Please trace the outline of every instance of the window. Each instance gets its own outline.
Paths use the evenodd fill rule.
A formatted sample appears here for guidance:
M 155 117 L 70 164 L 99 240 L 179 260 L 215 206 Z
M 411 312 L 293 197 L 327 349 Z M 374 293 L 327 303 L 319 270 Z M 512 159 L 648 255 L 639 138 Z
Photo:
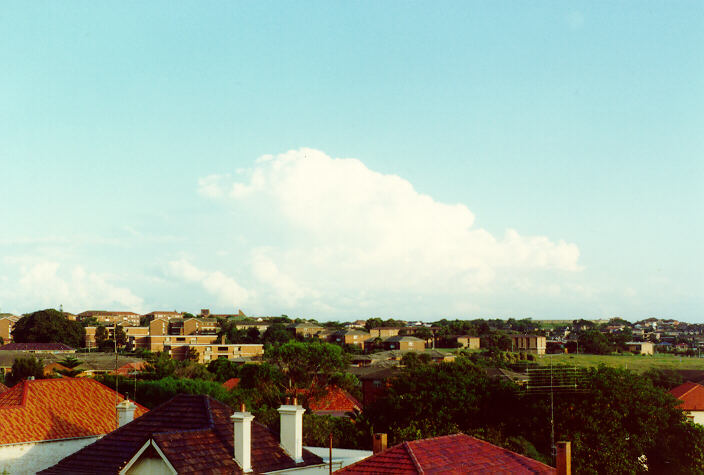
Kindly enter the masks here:
M 223 352 L 227 352 L 228 348 L 226 347 L 218 347 L 218 351 Z

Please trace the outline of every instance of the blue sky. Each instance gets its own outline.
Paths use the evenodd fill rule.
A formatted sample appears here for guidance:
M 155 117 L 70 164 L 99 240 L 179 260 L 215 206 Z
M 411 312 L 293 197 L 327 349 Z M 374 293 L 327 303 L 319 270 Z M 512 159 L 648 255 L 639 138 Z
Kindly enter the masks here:
M 0 14 L 0 151 L 0 311 L 20 313 L 48 306 L 79 312 L 88 309 L 201 309 L 336 319 L 376 316 L 432 320 L 444 317 L 515 317 L 556 318 L 621 316 L 633 320 L 655 315 L 704 322 L 704 264 L 702 210 L 704 195 L 704 4 L 695 2 L 386 2 L 4 2 Z

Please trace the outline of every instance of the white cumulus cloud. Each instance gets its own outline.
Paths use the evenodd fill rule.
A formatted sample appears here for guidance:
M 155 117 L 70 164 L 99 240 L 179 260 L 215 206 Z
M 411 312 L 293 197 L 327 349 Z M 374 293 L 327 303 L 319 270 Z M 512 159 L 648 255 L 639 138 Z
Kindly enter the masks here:
M 185 281 L 199 284 L 208 293 L 217 298 L 219 305 L 236 306 L 245 304 L 250 296 L 250 293 L 232 278 L 219 271 L 205 271 L 198 268 L 185 259 L 180 259 L 169 262 L 168 269 L 170 274 L 175 277 Z
M 6 271 L 16 274 L 17 278 L 7 282 L 0 291 L 0 299 L 15 302 L 26 302 L 27 310 L 50 307 L 57 308 L 61 305 L 67 310 L 78 311 L 96 308 L 120 310 L 129 310 L 140 312 L 144 310 L 143 299 L 137 296 L 128 288 L 112 284 L 106 276 L 93 272 L 88 272 L 81 266 L 66 267 L 55 261 L 30 258 L 5 258 Z
M 257 160 L 252 168 L 233 175 L 212 175 L 199 180 L 199 191 L 203 196 L 223 202 L 242 212 L 237 216 L 257 216 L 257 223 L 269 223 L 282 238 L 273 244 L 251 247 L 247 256 L 251 272 L 261 289 L 258 293 L 285 303 L 340 310 L 347 306 L 373 309 L 380 305 L 433 306 L 442 300 L 448 304 L 444 311 L 475 307 L 471 295 L 492 293 L 519 275 L 523 278 L 532 272 L 554 276 L 580 271 L 577 245 L 540 236 L 523 236 L 509 227 L 501 238 L 474 226 L 475 216 L 464 204 L 440 202 L 416 190 L 410 182 L 398 176 L 374 172 L 357 159 L 332 157 L 314 149 L 300 149 L 274 156 L 268 155 Z M 205 277 L 182 264 L 182 273 L 200 275 L 199 282 Z M 254 224 L 238 221 L 244 234 Z M 547 282 L 553 294 L 557 286 Z

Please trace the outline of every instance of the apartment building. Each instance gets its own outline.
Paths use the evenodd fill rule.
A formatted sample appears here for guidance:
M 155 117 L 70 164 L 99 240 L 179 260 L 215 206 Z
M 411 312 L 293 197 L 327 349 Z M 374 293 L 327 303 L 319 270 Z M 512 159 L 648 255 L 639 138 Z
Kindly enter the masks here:
M 524 352 L 542 355 L 546 353 L 546 337 L 538 335 L 511 335 L 512 345 L 512 351 L 520 352 Z
M 109 325 L 120 324 L 132 326 L 139 326 L 141 315 L 133 312 L 117 311 L 89 310 L 78 314 L 78 318 L 81 320 L 88 318 L 94 317 L 99 323 Z
M 15 324 L 20 318 L 11 314 L 0 314 L 0 337 L 4 343 L 8 343 L 12 342 L 12 331 Z

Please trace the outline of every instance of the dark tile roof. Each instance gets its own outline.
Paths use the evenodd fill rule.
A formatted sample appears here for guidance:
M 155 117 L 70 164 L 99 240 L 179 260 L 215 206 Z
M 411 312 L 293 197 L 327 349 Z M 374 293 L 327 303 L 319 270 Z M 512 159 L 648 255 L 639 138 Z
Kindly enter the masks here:
M 0 351 L 70 351 L 74 349 L 62 343 L 19 343 L 13 342 L 0 346 Z
M 424 340 L 418 338 L 413 336 L 405 335 L 398 335 L 396 336 L 392 336 L 387 338 L 382 341 L 386 342 L 423 342 Z
M 441 437 L 405 442 L 335 472 L 341 474 L 382 473 L 407 474 L 432 473 L 539 474 L 555 474 L 554 468 L 524 456 L 464 434 L 456 434 Z
M 49 474 L 78 473 L 118 473 L 147 441 L 153 440 L 176 470 L 180 473 L 243 473 L 234 461 L 232 409 L 208 396 L 180 394 L 141 417 L 102 438 L 42 472 Z M 322 464 L 322 459 L 304 449 L 302 463 L 297 464 L 280 448 L 278 436 L 262 425 L 254 422 L 252 426 L 252 465 L 255 472 L 265 472 L 300 466 Z

